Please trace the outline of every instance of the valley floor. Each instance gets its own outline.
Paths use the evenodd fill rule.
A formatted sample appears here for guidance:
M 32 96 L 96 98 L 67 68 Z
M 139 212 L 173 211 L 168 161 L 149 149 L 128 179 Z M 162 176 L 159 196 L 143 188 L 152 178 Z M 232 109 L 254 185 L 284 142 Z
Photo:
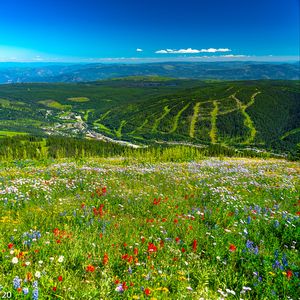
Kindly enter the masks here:
M 19 299 L 298 299 L 299 267 L 300 163 L 282 160 L 270 160 L 230 158 L 218 159 L 214 158 L 184 163 L 139 163 L 133 159 L 119 158 L 96 158 L 87 160 L 25 161 L 0 164 L 0 297 Z

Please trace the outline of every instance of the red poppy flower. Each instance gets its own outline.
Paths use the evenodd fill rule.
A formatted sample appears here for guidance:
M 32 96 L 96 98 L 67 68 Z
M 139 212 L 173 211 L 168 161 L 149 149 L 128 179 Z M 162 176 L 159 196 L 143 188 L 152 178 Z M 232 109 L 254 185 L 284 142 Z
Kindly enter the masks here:
M 103 265 L 106 265 L 107 264 L 109 260 L 108 255 L 109 254 L 105 253 L 103 259 L 102 263 L 103 261 Z
M 293 272 L 290 270 L 289 269 L 286 273 L 287 278 L 289 279 L 293 276 Z
M 134 255 L 138 255 L 138 248 L 134 248 Z
M 102 186 L 102 194 L 106 194 L 107 193 L 107 189 L 105 185 L 103 188 Z
M 12 243 L 9 243 L 8 246 L 9 250 L 10 249 L 14 246 Z
M 101 204 L 98 209 L 94 207 L 93 210 L 94 215 L 97 216 L 98 215 L 103 216 L 104 214 L 103 210 L 104 206 L 104 204 Z
M 180 242 L 180 238 L 178 237 L 176 237 L 175 240 L 178 244 Z
M 55 292 L 57 291 L 57 287 L 55 286 L 51 289 Z
M 61 275 L 59 276 L 58 277 L 58 281 L 61 281 L 59 282 L 63 281 L 63 277 Z
M 89 272 L 94 272 L 95 271 L 95 267 L 93 265 L 89 265 L 86 267 L 86 271 Z
M 196 251 L 197 249 L 197 240 L 193 240 L 193 246 L 192 244 L 193 251 Z
M 156 252 L 157 251 L 157 247 L 152 243 L 149 243 L 148 246 L 148 252 Z
M 229 249 L 229 251 L 233 252 L 236 251 L 236 246 L 232 244 L 230 244 Z
M 145 295 L 149 296 L 151 293 L 150 289 L 148 288 L 147 287 L 144 291 Z
M 128 256 L 128 254 L 124 254 L 126 255 L 122 255 L 122 260 L 127 260 Z
M 181 250 L 182 254 L 183 253 L 186 251 L 183 247 Z
M 59 235 L 60 231 L 58 228 L 55 228 L 53 231 L 54 235 L 57 236 Z

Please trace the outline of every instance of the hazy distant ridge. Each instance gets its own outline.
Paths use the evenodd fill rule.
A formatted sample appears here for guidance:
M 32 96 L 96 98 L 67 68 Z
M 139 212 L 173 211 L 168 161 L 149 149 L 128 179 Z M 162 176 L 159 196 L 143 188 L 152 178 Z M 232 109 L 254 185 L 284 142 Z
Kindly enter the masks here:
M 247 62 L 199 62 L 195 63 L 187 62 L 172 62 L 168 63 L 155 63 L 133 64 L 56 64 L 30 63 L 26 64 L 16 63 L 0 63 L 0 83 L 37 82 L 73 82 L 92 81 L 117 77 L 136 76 L 163 76 L 177 78 L 212 79 L 215 80 L 242 80 L 265 79 L 274 79 L 295 80 L 300 79 L 300 72 L 299 63 L 269 63 Z

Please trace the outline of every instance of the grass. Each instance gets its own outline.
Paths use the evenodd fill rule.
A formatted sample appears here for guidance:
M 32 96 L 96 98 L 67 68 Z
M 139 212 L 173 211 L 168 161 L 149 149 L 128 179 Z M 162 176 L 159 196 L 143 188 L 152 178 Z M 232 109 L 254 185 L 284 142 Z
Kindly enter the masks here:
M 122 136 L 122 131 L 123 125 L 124 127 L 127 122 L 126 120 L 122 120 L 118 129 L 116 131 L 115 129 L 115 134 L 117 138 L 121 138 Z
M 91 100 L 87 97 L 72 97 L 67 99 L 67 100 L 74 102 L 82 103 L 83 102 L 87 102 Z
M 54 100 L 41 100 L 43 101 L 39 101 L 39 103 L 44 105 L 50 108 L 52 108 L 60 110 L 68 110 L 72 109 L 72 106 L 70 105 L 64 105 Z
M 87 109 L 89 110 L 84 110 L 80 112 L 83 113 L 83 118 L 86 123 L 89 119 L 89 115 L 94 113 L 96 111 L 93 109 Z
M 250 144 L 254 142 L 256 135 L 257 131 L 251 118 L 247 112 L 246 113 L 246 109 L 253 105 L 255 101 L 255 97 L 262 92 L 257 91 L 252 95 L 248 104 L 243 105 L 241 101 L 234 95 L 230 96 L 232 97 L 232 99 L 236 100 L 237 105 L 241 112 L 244 117 L 244 123 L 245 127 L 247 127 L 249 131 L 249 135 L 243 143 L 244 144 Z
M 3 107 L 7 108 L 10 107 L 10 101 L 7 99 L 0 98 L 0 106 Z
M 169 114 L 171 110 L 168 106 L 164 106 L 162 115 L 159 117 L 155 119 L 154 124 L 151 131 L 153 133 L 157 132 L 157 128 L 161 121 Z
M 211 129 L 209 134 L 211 141 L 211 143 L 215 144 L 217 141 L 217 123 L 218 107 L 218 103 L 215 99 L 213 102 L 214 108 L 211 112 Z
M 289 136 L 295 134 L 299 133 L 300 132 L 300 128 L 296 128 L 292 130 L 285 133 L 280 139 L 283 140 Z
M 4 137 L 2 136 L 7 137 L 11 137 L 19 135 L 27 135 L 29 134 L 25 132 L 21 132 L 7 131 L 0 131 L 0 138 L 1 136 Z
M 191 120 L 189 134 L 190 137 L 193 138 L 195 137 L 195 127 L 198 117 L 199 119 L 199 114 L 200 102 L 197 102 L 193 108 L 193 114 Z
M 298 295 L 299 275 L 298 230 L 299 222 L 300 164 L 278 160 L 240 159 L 210 159 L 178 163 L 151 163 L 145 159 L 139 162 L 134 159 L 117 157 L 108 159 L 94 158 L 83 160 L 28 161 L 2 162 L 0 170 L 0 249 L 0 295 L 10 292 L 13 299 L 31 299 L 38 290 L 40 299 L 219 299 L 296 299 Z
M 178 126 L 178 123 L 180 118 L 182 114 L 190 105 L 190 103 L 189 103 L 183 107 L 176 115 L 174 118 L 173 125 L 170 131 L 169 132 L 169 133 L 173 133 L 177 130 Z

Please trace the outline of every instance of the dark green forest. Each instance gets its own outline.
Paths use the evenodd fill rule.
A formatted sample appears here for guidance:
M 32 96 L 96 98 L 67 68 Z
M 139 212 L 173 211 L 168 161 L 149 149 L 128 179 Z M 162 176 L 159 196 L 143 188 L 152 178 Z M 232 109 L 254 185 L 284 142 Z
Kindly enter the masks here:
M 38 160 L 64 158 L 76 158 L 80 159 L 92 157 L 119 157 L 124 159 L 129 158 L 135 159 L 141 162 L 169 161 L 190 161 L 213 156 L 218 157 L 222 156 L 231 157 L 257 157 L 262 158 L 279 157 L 268 152 L 258 152 L 251 150 L 239 149 L 231 147 L 223 146 L 219 144 L 212 144 L 201 147 L 193 147 L 185 145 L 154 145 L 147 147 L 139 148 L 135 149 L 113 143 L 104 142 L 92 140 L 86 140 L 74 138 L 51 137 L 47 138 L 32 136 L 17 136 L 13 137 L 7 137 L 0 139 L 0 161 L 14 161 L 30 159 Z M 293 155 L 288 156 L 289 159 L 295 160 L 300 158 L 300 146 Z
M 267 152 L 295 156 L 300 144 L 300 81 L 268 80 L 236 81 L 209 81 L 174 79 L 150 76 L 145 78 L 144 76 L 84 83 L 35 83 L 0 85 L 0 127 L 1 157 L 5 157 L 5 144 L 18 143 L 17 152 L 10 155 L 12 147 L 7 148 L 7 156 L 30 156 L 34 152 L 42 157 L 47 149 L 47 156 L 89 156 L 98 155 L 103 151 L 109 155 L 110 151 L 115 154 L 122 153 L 123 146 L 117 143 L 129 142 L 137 146 L 171 145 L 177 143 L 222 149 L 234 149 L 239 152 L 249 152 L 260 153 Z M 60 146 L 68 136 L 70 145 Z M 41 140 L 26 142 L 27 138 Z M 57 142 L 57 149 L 54 145 L 53 139 Z

